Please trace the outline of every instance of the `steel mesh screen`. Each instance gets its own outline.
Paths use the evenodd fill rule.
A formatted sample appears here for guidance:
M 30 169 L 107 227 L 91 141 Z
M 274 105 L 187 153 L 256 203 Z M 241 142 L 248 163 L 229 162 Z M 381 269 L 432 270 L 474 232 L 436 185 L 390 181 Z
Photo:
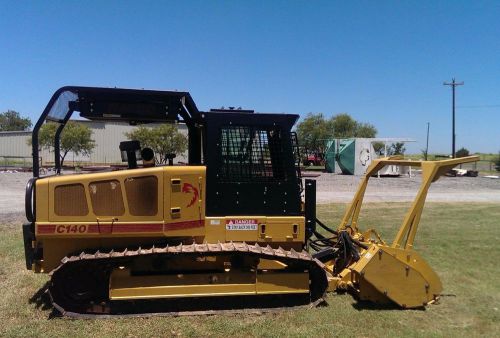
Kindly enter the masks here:
M 120 182 L 116 180 L 109 180 L 105 181 L 101 181 L 93 182 L 89 185 L 89 189 L 93 211 L 96 216 L 116 216 L 123 215 L 125 211 L 124 206 Z
M 221 129 L 221 149 L 222 161 L 218 176 L 221 181 L 236 181 L 240 182 L 249 181 L 273 181 L 282 179 L 286 176 L 283 168 L 281 134 L 279 130 L 271 128 L 263 129 L 259 129 L 246 126 L 228 126 Z
M 136 216 L 155 216 L 158 212 L 158 180 L 156 176 L 145 176 L 143 177 L 133 177 L 125 179 L 125 187 L 128 205 L 130 214 Z
M 290 133 L 291 139 L 291 141 L 293 152 L 295 169 L 298 183 L 301 192 L 303 191 L 302 178 L 300 167 L 301 160 L 300 151 L 297 134 L 296 132 L 292 132 Z
M 83 216 L 87 215 L 89 211 L 85 194 L 84 186 L 81 184 L 71 184 L 69 185 L 60 185 L 55 188 L 54 195 L 54 211 L 56 215 L 61 216 Z

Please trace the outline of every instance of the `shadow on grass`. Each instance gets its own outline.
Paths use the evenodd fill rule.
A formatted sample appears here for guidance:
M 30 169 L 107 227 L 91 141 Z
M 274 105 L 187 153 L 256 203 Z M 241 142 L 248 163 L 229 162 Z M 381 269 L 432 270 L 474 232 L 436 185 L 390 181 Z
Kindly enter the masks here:
M 49 282 L 46 282 L 41 288 L 37 290 L 29 300 L 29 304 L 33 304 L 37 310 L 50 311 L 47 319 L 51 319 L 69 317 L 90 319 L 88 318 L 139 317 L 168 316 L 204 315 L 247 313 L 259 314 L 280 311 L 294 307 L 322 307 L 328 305 L 322 297 L 310 305 L 309 295 L 291 295 L 232 296 L 205 298 L 195 297 L 197 298 L 186 297 L 172 300 L 168 299 L 142 300 L 109 302 L 109 312 L 97 313 L 91 312 L 79 314 L 74 312 L 68 311 L 63 315 L 53 306 L 51 297 L 49 293 Z
M 49 281 L 47 282 L 29 299 L 29 304 L 34 304 L 36 309 L 47 310 L 52 310 L 49 314 L 48 319 L 58 318 L 62 316 L 60 314 L 52 305 L 51 299 L 48 292 Z
M 405 310 L 396 304 L 392 303 L 390 303 L 382 304 L 369 301 L 364 301 L 358 300 L 352 304 L 353 308 L 359 311 L 370 310 L 378 310 L 391 311 L 395 310 L 400 311 Z M 420 307 L 409 309 L 412 310 L 420 311 L 424 311 L 427 309 L 426 308 L 422 306 Z

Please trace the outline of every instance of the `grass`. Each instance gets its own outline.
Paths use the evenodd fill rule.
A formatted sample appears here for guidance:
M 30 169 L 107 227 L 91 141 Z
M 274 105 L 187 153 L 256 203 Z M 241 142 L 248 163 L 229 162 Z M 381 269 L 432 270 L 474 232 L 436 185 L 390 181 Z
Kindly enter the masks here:
M 480 157 L 480 161 L 495 161 L 499 159 L 499 154 L 497 153 L 471 153 L 470 156 L 475 155 L 479 156 Z M 443 159 L 445 158 L 441 156 L 449 155 L 451 154 L 435 154 L 429 153 L 428 156 L 429 160 Z M 407 158 L 411 158 L 415 160 L 419 159 L 423 159 L 423 155 L 422 153 L 419 153 L 415 154 L 405 154 L 404 156 Z
M 459 168 L 475 170 L 479 171 L 479 175 L 496 175 L 500 172 L 496 170 L 495 162 L 500 158 L 498 154 L 475 153 L 469 155 L 476 155 L 480 157 L 480 160 L 474 163 L 469 163 L 459 166 Z M 405 154 L 405 158 L 415 160 L 423 160 L 423 154 Z M 447 159 L 444 157 L 437 157 L 436 154 L 429 154 L 428 159 L 431 160 L 442 160 Z
M 74 320 L 62 318 L 49 318 L 51 310 L 40 308 L 28 301 L 47 281 L 47 275 L 37 275 L 25 269 L 19 224 L 0 225 L 0 287 L 2 291 L 0 299 L 0 336 L 25 337 L 33 336 L 66 337 L 98 336 L 103 337 L 119 336 L 127 337 L 190 336 L 263 336 L 269 337 L 338 336 L 372 337 L 391 336 L 439 337 L 444 336 L 498 336 L 500 332 L 500 270 L 498 262 L 500 255 L 500 206 L 493 204 L 455 204 L 429 203 L 424 213 L 416 242 L 416 249 L 425 257 L 438 273 L 443 281 L 445 294 L 438 304 L 429 306 L 424 310 L 379 309 L 368 305 L 360 305 L 348 294 L 343 295 L 329 294 L 327 307 L 308 309 L 304 308 L 260 315 L 222 315 L 195 317 L 165 317 L 99 320 Z M 393 238 L 407 204 L 401 203 L 365 204 L 362 214 L 361 223 L 365 228 L 374 227 L 389 241 Z M 331 225 L 337 224 L 345 205 L 319 205 L 318 217 Z

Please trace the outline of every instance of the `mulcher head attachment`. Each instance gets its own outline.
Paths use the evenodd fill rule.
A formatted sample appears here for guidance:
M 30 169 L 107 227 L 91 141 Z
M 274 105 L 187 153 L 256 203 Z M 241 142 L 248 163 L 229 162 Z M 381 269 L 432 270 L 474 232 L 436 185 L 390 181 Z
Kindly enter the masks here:
M 316 239 L 309 239 L 309 246 L 317 252 L 314 256 L 323 262 L 329 275 L 329 291 L 351 291 L 357 298 L 381 303 L 394 303 L 403 308 L 412 308 L 421 307 L 436 300 L 442 291 L 442 285 L 438 276 L 421 256 L 413 248 L 413 244 L 429 187 L 436 180 L 458 164 L 477 161 L 478 156 L 438 161 L 410 161 L 397 157 L 385 158 L 374 160 L 368 169 L 352 202 L 349 206 L 337 230 L 330 229 L 318 220 L 317 222 L 331 237 L 327 237 L 315 231 Z M 369 178 L 374 175 L 386 165 L 414 166 L 422 168 L 422 183 L 415 199 L 391 245 L 383 241 L 377 232 L 373 229 L 363 232 L 358 229 L 358 219 Z

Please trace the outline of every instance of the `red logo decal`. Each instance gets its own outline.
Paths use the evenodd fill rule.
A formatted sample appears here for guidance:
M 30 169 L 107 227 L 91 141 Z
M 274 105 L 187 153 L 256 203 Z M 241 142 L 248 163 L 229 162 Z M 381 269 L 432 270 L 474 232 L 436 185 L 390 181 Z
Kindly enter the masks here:
M 198 189 L 196 188 L 192 185 L 188 183 L 184 183 L 183 185 L 182 192 L 185 193 L 193 193 L 193 197 L 189 204 L 186 206 L 188 207 L 192 206 L 198 199 L 199 195 Z

